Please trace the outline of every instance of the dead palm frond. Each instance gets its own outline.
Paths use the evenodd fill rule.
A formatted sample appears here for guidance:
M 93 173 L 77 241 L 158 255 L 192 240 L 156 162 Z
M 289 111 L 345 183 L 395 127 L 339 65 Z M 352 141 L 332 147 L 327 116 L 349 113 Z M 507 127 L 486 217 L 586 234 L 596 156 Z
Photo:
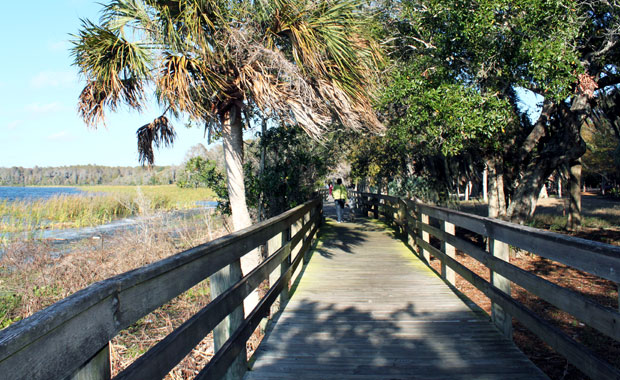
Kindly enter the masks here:
M 143 165 L 147 163 L 151 166 L 154 162 L 154 158 L 153 145 L 158 148 L 165 145 L 167 147 L 172 145 L 176 136 L 174 129 L 167 118 L 164 116 L 160 116 L 152 122 L 141 127 L 136 132 L 138 143 L 139 162 Z

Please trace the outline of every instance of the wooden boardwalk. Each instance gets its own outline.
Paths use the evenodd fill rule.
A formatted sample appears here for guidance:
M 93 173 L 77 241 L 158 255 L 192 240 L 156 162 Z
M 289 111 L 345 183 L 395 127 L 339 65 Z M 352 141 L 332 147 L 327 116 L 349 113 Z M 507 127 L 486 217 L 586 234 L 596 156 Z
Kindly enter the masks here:
M 355 223 L 336 223 L 330 219 L 323 228 L 321 241 L 315 250 L 291 299 L 259 347 L 253 367 L 245 376 L 245 380 L 328 379 L 526 379 L 547 378 L 511 342 L 503 338 L 491 323 L 474 312 L 439 278 L 414 255 L 401 241 L 396 239 L 379 223 L 365 220 Z

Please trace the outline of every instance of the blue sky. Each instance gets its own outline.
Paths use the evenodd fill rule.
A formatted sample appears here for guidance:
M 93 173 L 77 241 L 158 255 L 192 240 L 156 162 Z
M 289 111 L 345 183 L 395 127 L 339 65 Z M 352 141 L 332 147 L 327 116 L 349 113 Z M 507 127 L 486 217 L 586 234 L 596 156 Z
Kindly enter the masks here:
M 3 52 L 0 61 L 0 167 L 62 166 L 80 164 L 95 164 L 113 166 L 138 166 L 135 130 L 160 115 L 161 110 L 154 104 L 141 113 L 120 108 L 115 114 L 107 112 L 107 122 L 96 129 L 88 128 L 78 116 L 76 109 L 79 94 L 85 83 L 79 78 L 77 68 L 73 66 L 70 54 L 70 34 L 76 34 L 84 17 L 95 22 L 99 19 L 101 6 L 94 1 L 84 0 L 33 0 L 29 1 L 8 1 L 3 3 L 3 11 L 0 15 L 0 33 Z M 156 165 L 180 164 L 189 148 L 197 143 L 208 144 L 200 128 L 187 129 L 182 122 L 176 121 L 177 140 L 172 148 L 163 148 L 156 152 Z M 539 109 L 531 106 L 540 100 L 530 94 L 520 91 L 524 107 L 530 106 L 533 120 L 538 117 Z
M 97 22 L 101 7 L 97 2 L 84 0 L 33 0 L 29 1 L 5 1 L 0 17 L 0 35 L 2 46 L 0 66 L 0 167 L 60 166 L 78 164 L 94 164 L 114 166 L 138 166 L 135 130 L 161 114 L 156 104 L 140 113 L 123 109 L 118 110 L 115 114 L 107 113 L 106 126 L 101 125 L 95 130 L 87 127 L 77 114 L 77 99 L 85 83 L 79 78 L 77 68 L 73 66 L 69 50 L 71 34 L 76 34 L 84 17 Z M 200 128 L 186 129 L 181 121 L 174 124 L 178 136 L 174 147 L 160 149 L 155 155 L 156 165 L 180 164 L 189 147 L 198 143 L 208 144 Z

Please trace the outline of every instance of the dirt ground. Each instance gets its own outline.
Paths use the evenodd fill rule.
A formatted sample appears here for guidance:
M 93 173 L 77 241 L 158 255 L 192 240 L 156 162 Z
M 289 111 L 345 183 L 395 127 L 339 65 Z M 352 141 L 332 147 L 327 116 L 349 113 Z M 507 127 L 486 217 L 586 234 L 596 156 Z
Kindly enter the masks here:
M 512 264 L 546 279 L 554 283 L 589 297 L 600 304 L 618 310 L 618 289 L 616 284 L 535 255 L 524 253 L 512 253 L 510 260 Z M 514 284 L 511 291 L 514 298 L 582 344 L 615 366 L 620 368 L 620 343 L 585 325 L 570 315 L 556 308 Z M 513 340 L 524 353 L 552 379 L 589 379 L 587 377 L 516 321 L 513 320 Z M 591 240 L 620 245 L 620 201 L 589 194 L 583 194 L 582 203 L 584 217 L 599 218 L 609 223 L 607 227 L 588 227 L 576 232 L 558 231 Z M 491 301 L 465 280 L 457 276 L 456 287 L 490 315 Z M 544 215 L 563 216 L 565 211 L 567 199 L 547 198 L 540 201 L 535 215 Z M 490 276 L 488 268 L 467 255 L 457 252 L 457 260 L 488 281 Z M 485 206 L 480 203 L 471 202 L 458 208 L 464 211 L 474 212 L 480 215 L 486 215 Z M 439 272 L 440 261 L 433 259 L 431 265 Z

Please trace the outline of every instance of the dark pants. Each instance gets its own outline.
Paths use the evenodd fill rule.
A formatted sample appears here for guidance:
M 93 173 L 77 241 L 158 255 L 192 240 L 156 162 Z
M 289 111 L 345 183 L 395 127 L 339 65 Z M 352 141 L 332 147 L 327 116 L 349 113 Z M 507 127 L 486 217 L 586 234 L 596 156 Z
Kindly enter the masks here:
M 343 213 L 344 209 L 345 201 L 342 199 L 337 199 L 339 200 L 335 200 L 336 211 L 337 215 L 337 220 L 338 222 L 342 222 Z

